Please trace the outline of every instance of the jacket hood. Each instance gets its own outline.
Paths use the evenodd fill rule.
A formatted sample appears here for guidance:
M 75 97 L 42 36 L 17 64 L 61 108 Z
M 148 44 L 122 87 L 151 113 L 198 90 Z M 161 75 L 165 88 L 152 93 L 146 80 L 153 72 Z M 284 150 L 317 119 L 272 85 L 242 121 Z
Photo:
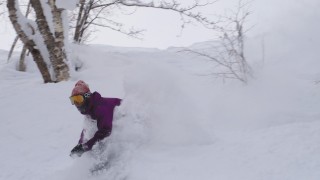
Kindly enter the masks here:
M 88 100 L 88 101 L 82 109 L 81 107 L 81 111 L 78 107 L 78 111 L 79 110 L 81 114 L 86 115 L 90 114 L 92 111 L 95 105 L 100 101 L 102 97 L 101 96 L 98 92 L 93 92 L 89 99 Z

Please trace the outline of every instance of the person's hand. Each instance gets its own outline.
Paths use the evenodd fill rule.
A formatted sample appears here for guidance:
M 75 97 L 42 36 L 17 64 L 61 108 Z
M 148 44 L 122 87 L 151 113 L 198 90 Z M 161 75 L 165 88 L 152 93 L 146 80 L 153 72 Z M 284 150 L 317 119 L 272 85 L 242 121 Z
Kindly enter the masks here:
M 70 156 L 73 157 L 76 155 L 76 156 L 81 157 L 81 155 L 85 152 L 84 148 L 82 144 L 78 144 L 78 145 L 74 147 L 71 151 Z

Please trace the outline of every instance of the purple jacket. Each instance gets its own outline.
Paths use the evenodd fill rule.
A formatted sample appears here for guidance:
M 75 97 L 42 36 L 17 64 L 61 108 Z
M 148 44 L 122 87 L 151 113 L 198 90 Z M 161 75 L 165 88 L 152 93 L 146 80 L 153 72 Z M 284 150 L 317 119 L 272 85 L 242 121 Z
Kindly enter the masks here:
M 97 121 L 97 126 L 98 130 L 90 140 L 89 140 L 84 144 L 85 150 L 91 150 L 93 145 L 98 141 L 99 141 L 107 137 L 111 134 L 112 128 L 113 115 L 115 106 L 119 106 L 121 102 L 121 99 L 115 98 L 103 98 L 98 92 L 94 92 L 91 96 L 88 103 L 88 107 L 87 107 L 85 112 L 81 113 L 85 115 L 89 115 L 92 119 Z M 79 142 L 81 145 L 83 142 L 83 136 L 84 131 L 82 131 L 81 136 Z

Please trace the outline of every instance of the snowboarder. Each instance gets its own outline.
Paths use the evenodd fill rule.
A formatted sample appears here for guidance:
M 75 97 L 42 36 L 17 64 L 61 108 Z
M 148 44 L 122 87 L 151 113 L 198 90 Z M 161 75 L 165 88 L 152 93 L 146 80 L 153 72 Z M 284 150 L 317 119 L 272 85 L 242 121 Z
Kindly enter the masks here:
M 92 149 L 93 145 L 97 142 L 107 137 L 111 134 L 112 128 L 113 115 L 115 107 L 120 105 L 122 99 L 114 98 L 106 98 L 102 97 L 98 92 L 91 93 L 88 85 L 84 81 L 80 80 L 75 84 L 75 86 L 70 97 L 71 103 L 76 106 L 80 113 L 89 117 L 94 121 L 96 121 L 97 126 L 97 130 L 94 134 L 93 137 L 86 142 L 84 141 L 84 137 L 85 129 L 82 130 L 80 138 L 78 143 L 71 151 L 70 156 L 76 155 L 80 157 L 83 153 L 88 151 Z

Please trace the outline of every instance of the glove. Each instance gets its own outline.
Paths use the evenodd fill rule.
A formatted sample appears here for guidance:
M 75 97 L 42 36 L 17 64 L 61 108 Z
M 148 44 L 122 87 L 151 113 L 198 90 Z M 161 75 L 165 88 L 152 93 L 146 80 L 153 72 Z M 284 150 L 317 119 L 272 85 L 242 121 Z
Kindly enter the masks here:
M 70 156 L 78 155 L 76 156 L 80 157 L 81 157 L 81 156 L 85 151 L 85 150 L 82 144 L 78 144 L 78 145 L 74 147 L 71 151 Z

